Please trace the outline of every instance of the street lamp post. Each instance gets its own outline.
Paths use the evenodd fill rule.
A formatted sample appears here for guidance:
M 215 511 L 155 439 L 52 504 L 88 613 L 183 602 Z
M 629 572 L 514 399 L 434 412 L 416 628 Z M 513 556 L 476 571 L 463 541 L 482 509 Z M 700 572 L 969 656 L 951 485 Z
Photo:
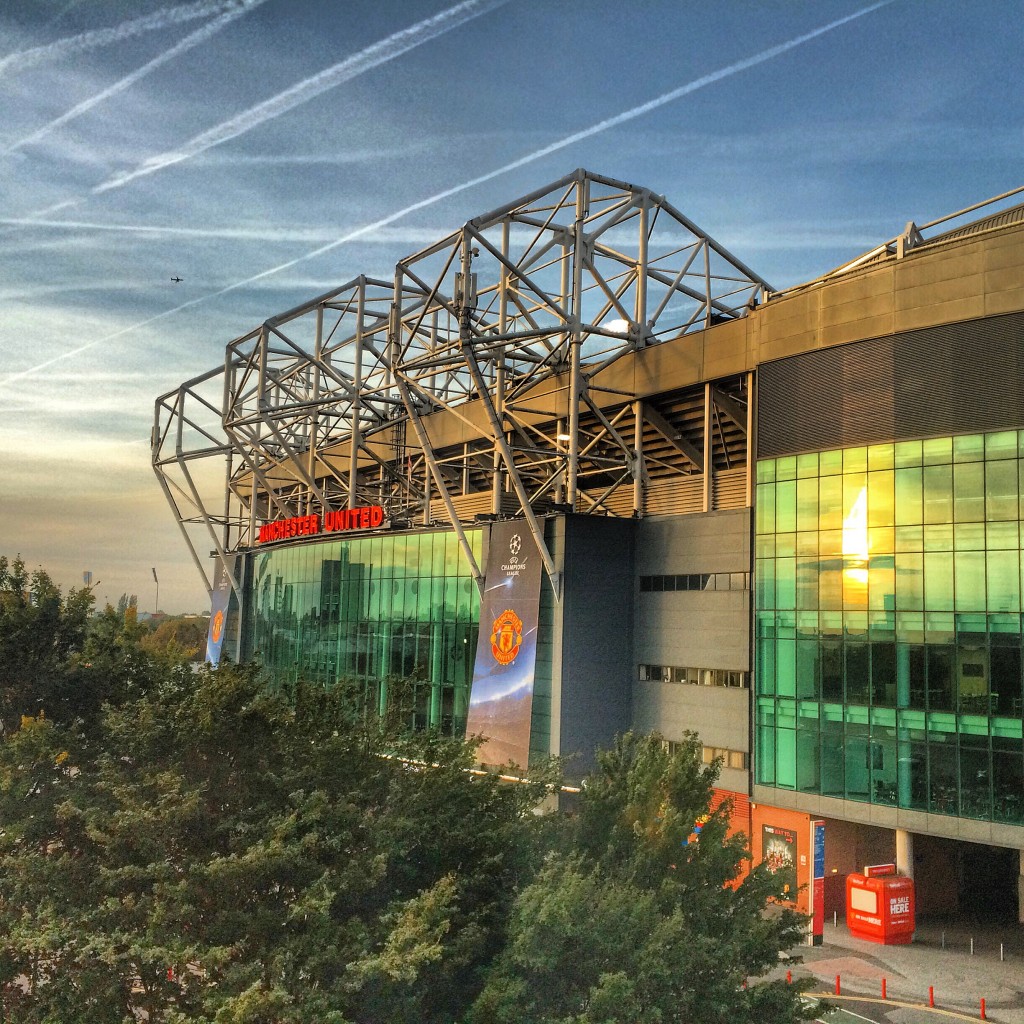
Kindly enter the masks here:
M 152 572 L 153 578 L 156 585 L 156 594 L 154 614 L 156 614 L 159 610 L 159 581 L 155 567 L 153 567 Z

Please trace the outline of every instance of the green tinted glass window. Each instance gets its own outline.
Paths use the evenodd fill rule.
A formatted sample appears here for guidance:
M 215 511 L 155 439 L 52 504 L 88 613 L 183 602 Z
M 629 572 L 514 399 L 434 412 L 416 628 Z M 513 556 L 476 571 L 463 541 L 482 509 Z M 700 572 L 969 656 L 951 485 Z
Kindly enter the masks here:
M 985 517 L 985 466 L 980 461 L 955 465 L 953 474 L 954 492 L 954 519 L 957 523 L 982 522 Z
M 990 463 L 1003 459 L 1015 459 L 1018 454 L 1018 438 L 1017 431 L 1003 431 L 985 434 L 985 460 Z
M 989 463 L 985 465 L 985 509 L 984 518 L 989 521 L 1017 520 L 1018 516 L 1018 477 L 1016 460 L 1003 460 Z
M 923 520 L 925 524 L 947 524 L 952 522 L 953 510 L 953 498 L 952 487 L 953 481 L 951 465 L 928 465 L 923 470 Z

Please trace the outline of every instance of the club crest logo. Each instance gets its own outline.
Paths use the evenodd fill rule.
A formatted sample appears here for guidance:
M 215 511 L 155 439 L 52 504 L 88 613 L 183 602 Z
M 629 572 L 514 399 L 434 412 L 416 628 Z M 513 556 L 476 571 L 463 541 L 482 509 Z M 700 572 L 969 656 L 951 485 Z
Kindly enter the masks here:
M 516 534 L 510 539 L 509 548 L 510 552 L 513 556 L 517 556 L 520 552 L 522 543 L 520 535 Z
M 511 609 L 506 609 L 494 620 L 490 637 L 492 655 L 500 665 L 508 665 L 517 657 L 522 643 L 523 623 L 519 616 Z
M 218 610 L 214 616 L 212 626 L 211 636 L 214 643 L 219 643 L 223 631 L 224 621 L 224 614 L 222 610 Z

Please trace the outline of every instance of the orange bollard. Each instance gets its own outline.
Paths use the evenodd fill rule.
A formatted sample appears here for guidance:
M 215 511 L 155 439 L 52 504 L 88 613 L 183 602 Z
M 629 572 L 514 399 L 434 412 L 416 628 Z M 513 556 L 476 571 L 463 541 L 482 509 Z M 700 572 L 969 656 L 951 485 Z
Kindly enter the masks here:
M 837 974 L 835 980 L 835 994 L 840 996 L 841 992 L 841 978 L 839 974 Z
M 986 1013 L 986 1000 L 983 998 L 981 998 L 980 1003 L 980 1020 L 987 1020 Z
M 787 984 L 792 984 L 792 974 L 791 970 L 787 970 L 786 975 L 786 980 Z
M 882 977 L 881 982 L 881 997 L 884 1001 L 887 997 L 887 982 L 885 977 Z
M 929 985 L 929 1007 L 934 1008 L 935 1004 L 934 999 L 934 987 Z

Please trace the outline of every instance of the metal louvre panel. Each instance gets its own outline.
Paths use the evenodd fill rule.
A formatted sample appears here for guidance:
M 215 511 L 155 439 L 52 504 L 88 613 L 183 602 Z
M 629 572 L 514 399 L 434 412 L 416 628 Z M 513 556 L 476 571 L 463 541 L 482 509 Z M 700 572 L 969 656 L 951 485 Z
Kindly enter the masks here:
M 912 438 L 1024 426 L 1024 314 L 1013 314 L 933 327 L 811 352 L 761 365 L 758 370 L 758 458 Z
M 621 486 L 604 500 L 603 505 L 612 515 L 627 518 L 632 517 L 634 506 L 634 496 L 632 484 Z
M 741 508 L 746 507 L 746 466 L 728 470 L 720 470 L 715 473 L 713 479 L 713 509 L 718 510 Z
M 703 511 L 703 475 L 692 475 L 684 478 L 679 477 L 669 480 L 652 481 L 645 494 L 645 506 L 644 511 L 646 515 L 659 515 L 697 513 Z

